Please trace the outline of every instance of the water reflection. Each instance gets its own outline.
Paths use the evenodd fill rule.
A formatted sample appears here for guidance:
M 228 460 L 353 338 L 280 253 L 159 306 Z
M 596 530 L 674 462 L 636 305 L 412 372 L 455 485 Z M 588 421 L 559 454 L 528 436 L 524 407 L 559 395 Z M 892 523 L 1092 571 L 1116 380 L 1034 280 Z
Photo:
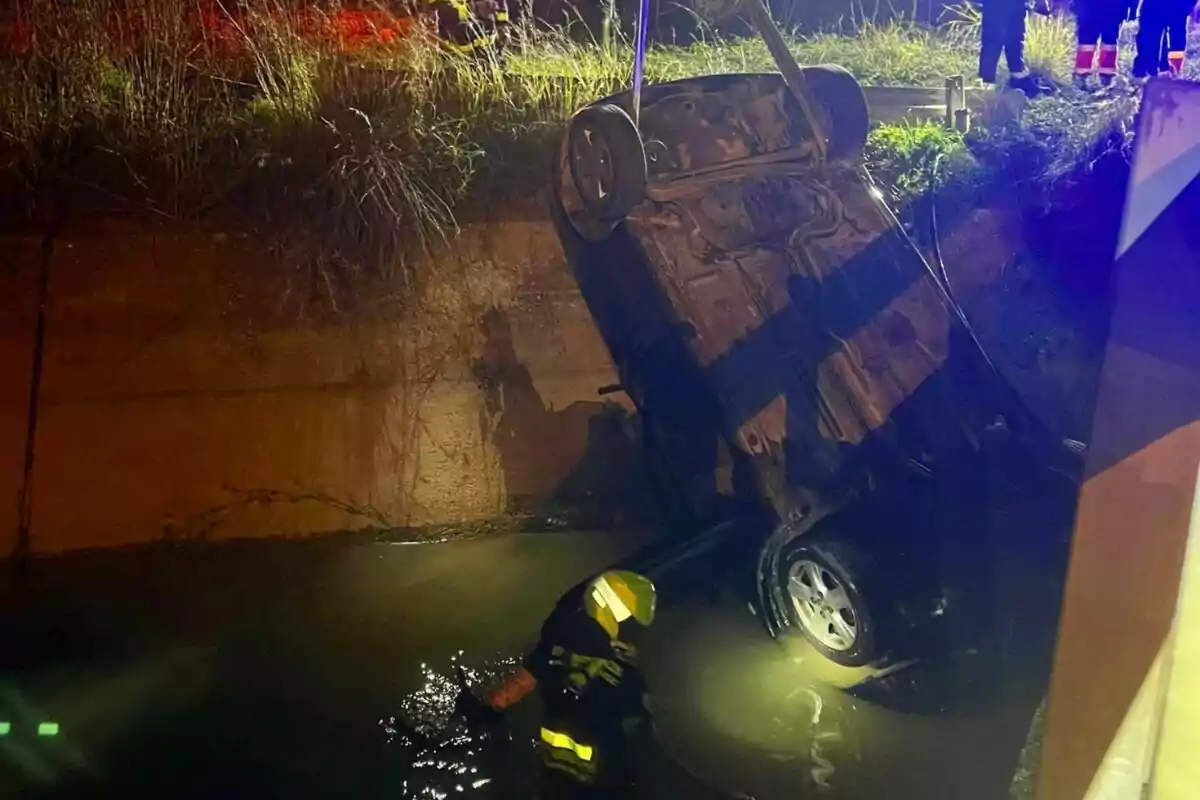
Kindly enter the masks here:
M 462 714 L 458 702 L 461 687 L 455 673 L 460 667 L 469 685 L 476 691 L 496 683 L 518 666 L 516 657 L 496 657 L 474 667 L 463 663 L 461 650 L 443 669 L 436 669 L 428 664 L 421 664 L 422 686 L 402 699 L 400 713 L 379 721 L 388 745 L 396 750 L 403 774 L 401 797 L 419 800 L 436 800 L 463 795 L 484 798 L 510 797 L 517 766 L 513 761 L 513 735 L 506 726 L 488 731 L 471 722 Z

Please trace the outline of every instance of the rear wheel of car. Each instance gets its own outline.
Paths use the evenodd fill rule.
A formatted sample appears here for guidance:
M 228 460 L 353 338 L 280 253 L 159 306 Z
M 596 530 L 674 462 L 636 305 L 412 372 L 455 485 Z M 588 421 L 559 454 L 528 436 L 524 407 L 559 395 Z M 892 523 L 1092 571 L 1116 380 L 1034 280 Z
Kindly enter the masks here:
M 834 64 L 804 67 L 803 72 L 812 93 L 816 98 L 820 107 L 817 111 L 825 128 L 828 144 L 827 156 L 831 161 L 855 156 L 860 153 L 865 145 L 870 127 L 869 110 L 865 94 L 860 83 L 850 72 Z
M 864 589 L 874 568 L 863 552 L 854 545 L 823 536 L 801 537 L 780 558 L 779 582 L 787 614 L 793 630 L 825 657 L 843 666 L 856 667 L 870 663 L 879 657 L 874 615 Z
M 623 109 L 613 103 L 582 108 L 571 120 L 568 131 L 568 162 L 573 184 L 588 212 L 603 221 L 611 222 L 623 219 L 644 198 L 647 184 L 647 166 L 645 150 L 637 126 Z

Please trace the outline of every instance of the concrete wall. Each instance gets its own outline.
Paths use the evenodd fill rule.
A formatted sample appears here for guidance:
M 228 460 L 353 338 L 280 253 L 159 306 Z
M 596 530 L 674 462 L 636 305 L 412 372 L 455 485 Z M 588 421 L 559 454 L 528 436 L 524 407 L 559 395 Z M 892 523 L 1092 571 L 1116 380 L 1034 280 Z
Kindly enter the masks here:
M 497 518 L 513 511 L 577 505 L 604 487 L 576 491 L 570 478 L 598 457 L 614 459 L 614 428 L 596 425 L 598 386 L 615 381 L 611 364 L 546 222 L 516 222 L 467 230 L 433 259 L 439 268 L 414 307 L 401 308 L 408 293 L 398 281 L 339 280 L 302 258 L 271 251 L 246 237 L 189 229 L 95 220 L 86 227 L 72 226 L 56 239 L 51 269 L 44 376 L 33 480 L 32 551 L 42 553 L 170 539 L 308 535 L 338 530 Z M 21 473 L 34 310 L 33 291 L 41 243 L 36 237 L 0 237 L 6 267 L 0 273 L 6 306 L 0 318 L 0 553 L 12 550 Z
M 0 236 L 0 341 L 4 342 L 0 350 L 0 554 L 10 553 L 15 545 L 19 517 L 18 498 L 22 481 L 25 432 L 27 428 L 29 357 L 32 348 L 35 314 L 34 300 L 37 257 L 40 251 L 40 242 L 34 238 L 6 239 Z

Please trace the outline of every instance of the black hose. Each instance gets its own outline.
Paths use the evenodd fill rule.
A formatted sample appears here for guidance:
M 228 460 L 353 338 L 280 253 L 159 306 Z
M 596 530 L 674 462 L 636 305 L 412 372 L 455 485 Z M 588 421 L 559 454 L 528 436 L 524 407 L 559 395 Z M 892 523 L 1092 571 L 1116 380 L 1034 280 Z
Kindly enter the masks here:
M 957 305 L 948 273 L 943 260 L 940 248 L 940 236 L 937 215 L 937 198 L 936 194 L 938 174 L 944 154 L 939 152 L 931 161 L 927 183 L 928 187 L 931 245 L 935 263 L 941 276 L 945 291 L 952 304 Z
M 1045 440 L 1050 441 L 1054 438 L 1050 431 L 1044 427 L 1025 398 L 1020 395 L 1006 378 L 992 359 L 969 321 L 965 312 L 957 300 L 940 250 L 940 233 L 937 216 L 937 184 L 943 154 L 939 154 L 931 161 L 929 174 L 928 187 L 931 245 L 932 253 L 948 303 L 982 356 L 985 363 L 992 373 L 1000 379 L 1001 385 L 1008 388 L 1008 392 L 1017 406 L 1024 410 L 1028 423 L 1043 431 Z
M 971 325 L 964 310 L 957 300 L 940 250 L 940 234 L 937 218 L 937 187 L 939 171 L 944 154 L 939 153 L 930 162 L 927 197 L 929 206 L 931 247 L 937 271 L 950 308 L 980 352 L 989 368 L 997 375 L 1002 375 L 984 347 L 982 342 Z

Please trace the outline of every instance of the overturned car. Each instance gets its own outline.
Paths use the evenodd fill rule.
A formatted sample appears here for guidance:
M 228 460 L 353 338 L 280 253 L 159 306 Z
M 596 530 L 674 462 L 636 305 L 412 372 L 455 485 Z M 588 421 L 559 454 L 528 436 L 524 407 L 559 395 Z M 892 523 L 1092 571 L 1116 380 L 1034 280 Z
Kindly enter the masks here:
M 1063 556 L 1075 492 L 1045 465 L 1052 442 L 989 361 L 962 315 L 857 161 L 869 128 L 865 94 L 852 76 L 837 67 L 810 67 L 780 74 L 717 75 L 653 85 L 603 99 L 576 113 L 555 160 L 552 213 L 574 274 L 643 423 L 651 479 L 666 517 L 686 537 L 714 530 L 751 552 L 755 605 L 772 636 L 801 635 L 824 656 L 847 667 L 878 663 L 962 614 L 988 607 L 989 542 L 1030 514 L 1055 521 L 1063 536 L 1046 545 L 1057 570 Z

